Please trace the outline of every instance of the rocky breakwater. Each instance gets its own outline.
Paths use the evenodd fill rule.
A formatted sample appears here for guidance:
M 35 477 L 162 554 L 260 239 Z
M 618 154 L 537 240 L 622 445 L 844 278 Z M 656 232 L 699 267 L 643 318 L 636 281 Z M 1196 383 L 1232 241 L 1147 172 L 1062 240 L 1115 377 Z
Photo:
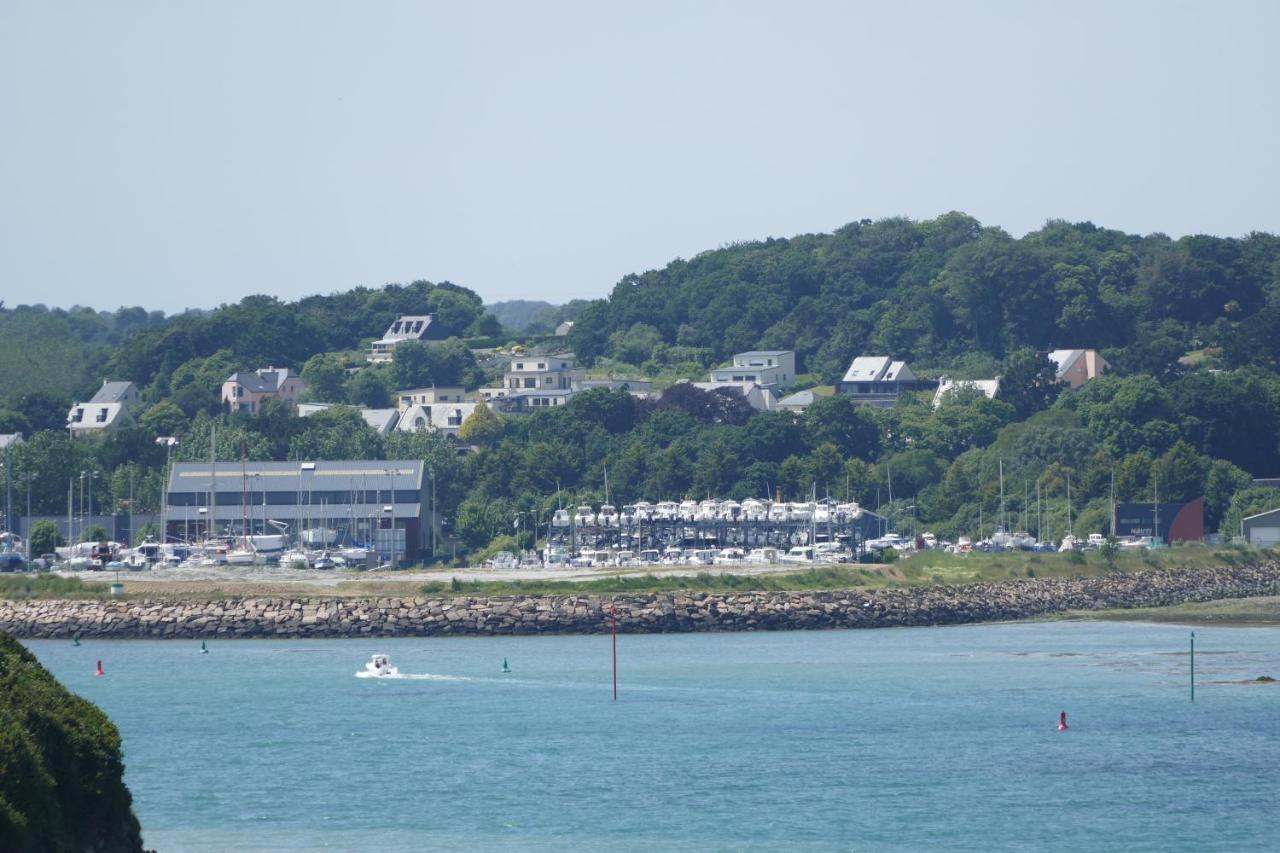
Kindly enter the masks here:
M 1267 563 L 1206 569 L 1154 570 L 1094 577 L 1008 580 L 1000 582 L 863 590 L 647 594 L 346 599 L 322 598 L 234 598 L 195 603 L 158 600 L 48 600 L 0 601 L 0 630 L 25 638 L 67 638 L 78 632 L 89 638 L 314 638 L 572 633 L 601 633 L 610 631 L 611 607 L 616 607 L 619 631 L 629 633 L 855 628 L 937 625 L 1023 619 L 1061 611 L 1166 606 L 1179 603 L 1280 594 L 1280 563 Z

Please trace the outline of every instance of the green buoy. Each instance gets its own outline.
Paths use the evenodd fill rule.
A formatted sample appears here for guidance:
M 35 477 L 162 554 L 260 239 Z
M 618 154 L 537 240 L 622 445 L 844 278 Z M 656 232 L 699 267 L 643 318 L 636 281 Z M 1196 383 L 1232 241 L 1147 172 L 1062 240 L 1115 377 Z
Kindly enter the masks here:
M 511 671 L 509 667 L 508 662 L 506 658 L 504 658 L 502 668 L 502 673 L 510 673 Z
M 201 654 L 207 654 L 208 652 L 205 641 L 202 639 L 201 648 Z
M 80 635 L 81 637 L 79 630 L 73 634 L 73 646 L 81 646 L 80 639 Z

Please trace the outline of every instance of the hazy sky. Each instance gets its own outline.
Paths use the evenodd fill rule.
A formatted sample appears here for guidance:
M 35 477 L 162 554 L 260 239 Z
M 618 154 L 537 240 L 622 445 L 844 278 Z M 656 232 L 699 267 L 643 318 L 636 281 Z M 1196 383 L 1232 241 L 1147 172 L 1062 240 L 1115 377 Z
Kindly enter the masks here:
M 209 307 L 257 292 L 286 298 L 418 278 L 455 281 L 491 300 L 603 297 L 621 277 L 733 241 L 833 229 L 852 220 L 900 215 L 921 219 L 958 208 L 1019 235 L 1057 217 L 1141 232 L 1241 234 L 1280 230 L 1280 2 L 692 2 L 196 2 L 0 2 L 0 300 L 55 305 Z

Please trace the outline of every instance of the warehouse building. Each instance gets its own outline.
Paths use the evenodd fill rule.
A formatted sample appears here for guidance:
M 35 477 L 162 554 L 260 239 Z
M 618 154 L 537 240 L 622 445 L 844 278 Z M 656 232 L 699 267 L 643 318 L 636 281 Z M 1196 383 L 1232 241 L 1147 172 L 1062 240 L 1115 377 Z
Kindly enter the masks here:
M 1241 534 L 1249 544 L 1266 548 L 1274 548 L 1280 545 L 1280 507 L 1269 511 L 1246 517 L 1241 521 Z
M 375 547 L 383 557 L 418 559 L 431 550 L 433 541 L 432 484 L 422 461 L 388 460 L 355 461 L 174 463 L 168 482 L 164 511 L 166 540 L 194 542 L 210 536 L 240 536 L 245 529 L 251 534 L 286 533 L 294 543 L 304 531 L 332 530 L 337 543 Z

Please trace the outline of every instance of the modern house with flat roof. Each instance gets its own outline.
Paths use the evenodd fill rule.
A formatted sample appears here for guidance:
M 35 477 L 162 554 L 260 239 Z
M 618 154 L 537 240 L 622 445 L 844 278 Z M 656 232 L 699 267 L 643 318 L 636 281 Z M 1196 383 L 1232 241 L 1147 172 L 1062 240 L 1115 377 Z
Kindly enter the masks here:
M 336 531 L 338 544 L 358 544 L 375 548 L 384 557 L 418 559 L 431 547 L 433 520 L 431 509 L 431 487 L 422 460 L 345 460 L 341 461 L 174 463 L 165 491 L 165 534 L 168 541 L 197 541 L 210 536 L 239 536 L 246 530 L 251 534 L 284 532 L 296 542 L 298 534 L 305 530 L 325 528 Z
M 751 383 L 778 389 L 794 384 L 796 375 L 795 362 L 795 353 L 791 351 L 750 351 L 734 355 L 730 365 L 710 370 L 709 380 L 714 383 Z
M 403 412 L 416 405 L 432 405 L 438 403 L 463 403 L 466 399 L 466 393 L 464 388 L 456 386 L 434 386 L 429 388 L 406 389 L 396 392 L 397 407 Z
M 431 326 L 434 320 L 434 313 L 423 315 L 399 315 L 390 325 L 380 340 L 374 341 L 366 360 L 373 363 L 388 362 L 392 360 L 396 346 L 407 340 L 426 340 Z
M 504 378 L 504 385 L 508 392 L 527 391 L 571 391 L 574 382 L 583 378 L 586 372 L 577 366 L 574 354 L 570 353 L 553 354 L 522 354 L 510 356 L 508 369 Z

